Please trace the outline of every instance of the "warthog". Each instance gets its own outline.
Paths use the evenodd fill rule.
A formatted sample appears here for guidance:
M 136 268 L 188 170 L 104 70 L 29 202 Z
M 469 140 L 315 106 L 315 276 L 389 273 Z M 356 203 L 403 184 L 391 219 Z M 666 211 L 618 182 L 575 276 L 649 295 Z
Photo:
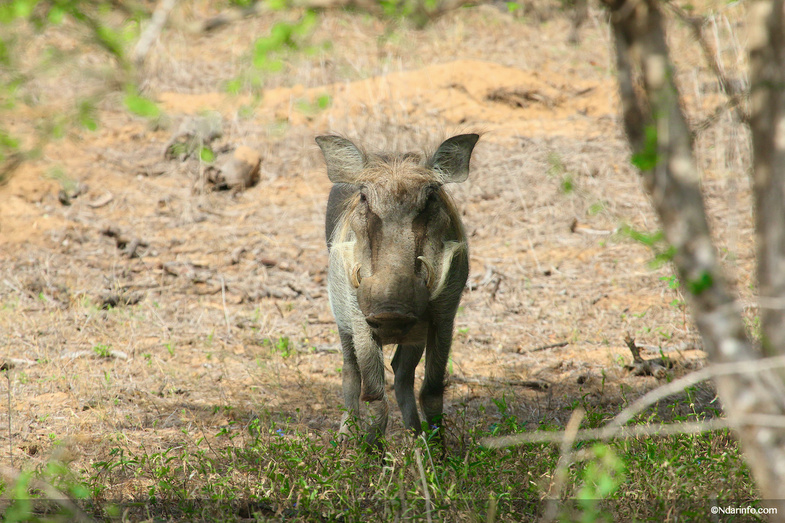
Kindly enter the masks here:
M 457 209 L 442 185 L 466 181 L 468 176 L 471 153 L 480 136 L 466 133 L 444 141 L 432 156 L 414 153 L 396 154 L 368 154 L 341 136 L 320 136 L 316 138 L 325 158 L 328 177 L 334 184 L 329 195 L 326 217 L 326 237 L 329 255 L 328 288 L 330 303 L 337 324 L 343 351 L 343 392 L 346 411 L 341 422 L 340 434 L 345 438 L 353 416 L 359 415 L 359 400 L 370 402 L 371 422 L 365 437 L 366 444 L 378 447 L 385 432 L 388 418 L 382 345 L 398 344 L 392 363 L 395 395 L 407 429 L 419 434 L 421 427 L 414 395 L 415 370 L 425 350 L 425 377 L 420 393 L 420 404 L 429 427 L 438 427 L 442 418 L 446 367 L 451 346 L 454 319 L 468 275 L 468 252 L 466 236 Z

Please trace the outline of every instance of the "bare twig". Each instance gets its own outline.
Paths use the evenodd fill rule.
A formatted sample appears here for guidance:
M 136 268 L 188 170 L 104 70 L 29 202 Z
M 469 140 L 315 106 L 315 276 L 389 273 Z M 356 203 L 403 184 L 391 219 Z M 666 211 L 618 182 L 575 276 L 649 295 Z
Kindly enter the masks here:
M 563 438 L 561 442 L 559 459 L 557 463 L 547 495 L 547 502 L 544 515 L 541 521 L 548 522 L 555 520 L 558 511 L 559 503 L 567 476 L 568 469 L 572 463 L 573 459 L 572 447 L 576 438 L 580 424 L 584 417 L 585 411 L 580 407 L 574 410 L 563 434 Z
M 721 376 L 743 373 L 757 373 L 785 367 L 785 355 L 776 357 L 736 363 L 714 364 L 694 372 L 674 381 L 650 391 L 623 410 L 609 423 L 606 427 L 620 427 L 624 425 L 646 409 L 664 398 L 682 391 L 686 388 L 707 380 Z
M 555 342 L 557 343 L 548 344 L 536 347 L 529 350 L 522 351 L 520 350 L 516 352 L 523 354 L 533 352 L 541 351 L 549 349 L 563 347 L 568 345 L 570 341 Z
M 625 368 L 631 371 L 633 375 L 637 376 L 646 375 L 650 375 L 663 379 L 666 375 L 666 364 L 660 358 L 649 360 L 644 360 L 640 354 L 640 351 L 629 333 L 625 337 L 625 342 L 633 355 L 633 362 L 629 365 L 625 365 Z
M 13 466 L 13 446 L 12 423 L 11 386 L 11 378 L 10 376 L 12 365 L 8 363 L 3 363 L 0 369 L 5 372 L 7 383 L 7 396 L 8 430 L 9 452 L 9 463 L 12 468 Z
M 574 441 L 625 439 L 654 436 L 669 436 L 683 434 L 693 434 L 726 429 L 737 429 L 740 425 L 785 429 L 785 416 L 775 415 L 759 415 L 742 415 L 738 419 L 716 418 L 702 421 L 682 423 L 637 425 L 610 429 L 606 427 L 599 429 L 588 429 L 577 431 Z M 530 433 L 524 433 L 500 437 L 489 437 L 482 439 L 479 443 L 488 448 L 501 448 L 530 443 L 558 443 L 564 440 L 564 432 L 539 431 Z
M 464 377 L 453 375 L 448 379 L 452 382 L 470 385 L 480 385 L 484 386 L 499 385 L 507 385 L 528 388 L 538 391 L 547 391 L 550 387 L 550 383 L 542 380 L 515 380 L 509 379 L 483 378 Z
M 432 510 L 432 503 L 425 474 L 421 453 L 419 448 L 414 448 L 415 458 L 420 476 L 425 499 L 426 505 L 426 511 L 427 521 L 430 523 L 432 522 L 432 518 L 431 514 Z
M 726 110 L 730 109 L 734 110 L 739 121 L 743 123 L 749 123 L 749 116 L 740 104 L 750 95 L 746 90 L 741 89 L 737 83 L 730 81 L 727 77 L 715 51 L 704 36 L 702 26 L 706 19 L 689 16 L 682 8 L 671 1 L 667 1 L 666 5 L 680 19 L 689 26 L 700 47 L 706 61 L 717 79 L 721 91 L 727 94 L 729 98 L 727 102 L 717 107 L 711 115 L 696 125 L 693 131 L 696 135 L 712 126 Z
M 133 52 L 133 61 L 137 67 L 141 67 L 153 44 L 160 34 L 167 21 L 169 15 L 177 2 L 176 0 L 161 0 L 157 6 L 151 18 L 150 23 L 141 35 Z
M 226 325 L 227 337 L 231 337 L 231 327 L 229 319 L 228 311 L 226 305 L 226 288 L 224 278 L 222 275 L 220 279 L 221 283 L 221 293 L 223 309 L 225 324 Z

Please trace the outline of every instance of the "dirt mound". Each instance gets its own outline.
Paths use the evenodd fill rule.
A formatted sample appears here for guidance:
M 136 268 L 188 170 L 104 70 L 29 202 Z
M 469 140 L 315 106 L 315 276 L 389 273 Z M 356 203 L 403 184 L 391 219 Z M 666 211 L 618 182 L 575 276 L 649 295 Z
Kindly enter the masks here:
M 615 87 L 610 78 L 602 80 L 581 80 L 554 72 L 526 71 L 489 62 L 474 60 L 456 60 L 411 71 L 402 71 L 350 82 L 344 82 L 309 88 L 298 85 L 291 88 L 276 88 L 265 91 L 262 101 L 254 109 L 254 120 L 261 122 L 286 121 L 290 124 L 327 128 L 335 121 L 383 117 L 409 120 L 432 119 L 447 127 L 473 127 L 501 135 L 562 136 L 596 138 L 614 130 L 613 109 Z M 217 108 L 226 114 L 231 114 L 250 102 L 250 97 L 234 97 L 220 93 L 193 94 L 161 93 L 157 97 L 166 111 L 176 114 L 193 114 Z M 315 107 L 322 96 L 329 96 L 329 109 L 312 115 L 298 108 Z

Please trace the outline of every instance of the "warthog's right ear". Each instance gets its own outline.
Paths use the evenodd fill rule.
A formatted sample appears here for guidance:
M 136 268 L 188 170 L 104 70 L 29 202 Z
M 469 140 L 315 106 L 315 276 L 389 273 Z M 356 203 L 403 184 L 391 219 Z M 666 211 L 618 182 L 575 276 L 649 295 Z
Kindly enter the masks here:
M 430 161 L 431 167 L 440 173 L 445 183 L 459 183 L 465 181 L 468 177 L 470 160 L 473 149 L 479 138 L 479 134 L 465 134 L 452 137 L 443 142 L 436 151 Z
M 326 162 L 328 178 L 334 183 L 354 183 L 363 168 L 365 164 L 365 156 L 360 149 L 349 140 L 338 136 L 327 135 L 315 137 L 315 140 L 321 149 Z

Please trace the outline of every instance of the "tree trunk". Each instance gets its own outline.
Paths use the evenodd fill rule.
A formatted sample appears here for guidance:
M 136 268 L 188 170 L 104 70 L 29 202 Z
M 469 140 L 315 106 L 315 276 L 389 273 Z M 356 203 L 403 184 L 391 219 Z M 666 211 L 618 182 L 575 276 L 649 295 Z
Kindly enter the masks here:
M 663 227 L 665 238 L 674 248 L 674 261 L 710 362 L 719 363 L 756 360 L 762 357 L 747 337 L 740 311 L 725 282 L 711 238 L 700 189 L 700 177 L 693 153 L 691 133 L 682 110 L 664 32 L 663 18 L 656 0 L 603 0 L 610 13 L 615 45 L 624 125 L 633 153 L 632 161 L 639 169 Z M 773 8 L 778 16 L 768 24 L 766 36 L 754 41 L 753 51 L 760 53 L 758 68 L 772 76 L 763 76 L 756 95 L 762 99 L 752 105 L 761 112 L 752 119 L 753 137 L 768 140 L 770 153 L 759 158 L 757 143 L 755 149 L 755 188 L 758 211 L 759 262 L 769 276 L 761 277 L 761 295 L 777 301 L 779 308 L 767 309 L 763 319 L 766 355 L 782 354 L 785 347 L 785 261 L 785 202 L 782 139 L 779 151 L 773 127 L 785 130 L 771 104 L 781 108 L 782 96 L 778 86 L 785 85 L 780 77 L 785 74 L 782 61 L 783 43 L 772 35 L 782 35 L 782 0 L 777 0 Z M 780 514 L 771 520 L 785 520 L 785 429 L 750 424 L 748 414 L 785 415 L 785 389 L 781 372 L 763 371 L 757 374 L 738 374 L 717 378 L 717 386 L 726 414 L 731 422 L 743 416 L 747 423 L 736 426 L 742 448 L 764 499 L 772 501 Z M 767 128 L 755 129 L 759 118 Z M 764 11 L 756 5 L 753 12 Z

